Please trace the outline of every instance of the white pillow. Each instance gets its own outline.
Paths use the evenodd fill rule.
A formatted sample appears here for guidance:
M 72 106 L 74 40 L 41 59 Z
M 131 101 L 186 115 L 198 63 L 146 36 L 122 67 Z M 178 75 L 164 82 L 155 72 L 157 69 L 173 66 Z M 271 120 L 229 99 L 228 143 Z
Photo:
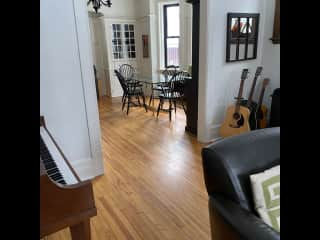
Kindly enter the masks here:
M 261 173 L 250 175 L 250 179 L 252 187 L 253 194 L 255 207 L 259 215 L 264 222 L 275 229 L 276 231 L 280 232 L 280 165 L 278 165 Z

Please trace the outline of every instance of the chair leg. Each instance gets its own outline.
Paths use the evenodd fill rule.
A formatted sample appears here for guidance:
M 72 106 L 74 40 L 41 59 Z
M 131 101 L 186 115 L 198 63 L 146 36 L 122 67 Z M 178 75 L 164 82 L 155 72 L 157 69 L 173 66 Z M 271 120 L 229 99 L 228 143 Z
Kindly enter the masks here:
M 157 118 L 159 115 L 160 107 L 162 103 L 162 99 L 160 99 L 157 111 Z
M 139 95 L 136 96 L 136 97 L 138 101 L 139 106 L 141 106 Z
M 169 99 L 169 119 L 171 122 L 171 114 L 172 104 L 171 99 Z
M 176 113 L 176 100 L 174 100 L 174 105 L 175 115 Z
M 152 93 L 149 100 L 149 108 L 151 106 L 151 102 L 153 98 L 153 91 Z
M 124 108 L 126 103 L 127 97 L 125 96 L 122 106 L 122 112 Z
M 142 95 L 143 103 L 144 106 L 147 113 L 147 107 L 145 101 L 145 97 L 146 96 Z
M 187 115 L 186 110 L 183 99 L 181 99 L 181 103 L 183 107 L 183 109 L 185 113 L 185 115 L 186 113 Z
M 127 110 L 127 116 L 129 112 L 129 106 L 131 102 L 131 96 L 128 96 Z
M 123 103 L 125 97 L 125 93 L 123 93 L 122 100 Z
M 154 96 L 154 91 L 152 94 L 152 105 L 154 109 L 154 101 L 155 97 Z

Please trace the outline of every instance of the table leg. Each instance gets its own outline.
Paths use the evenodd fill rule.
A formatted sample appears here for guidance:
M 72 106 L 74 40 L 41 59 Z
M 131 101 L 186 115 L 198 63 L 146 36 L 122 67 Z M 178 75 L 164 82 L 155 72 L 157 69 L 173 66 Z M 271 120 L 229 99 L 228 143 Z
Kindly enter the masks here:
M 90 224 L 90 220 L 88 219 L 89 220 L 85 220 L 76 225 L 70 227 L 71 234 L 72 238 L 72 240 L 89 240 L 91 239 Z
M 155 112 L 154 109 L 155 111 L 154 102 L 154 91 L 152 87 L 153 100 L 152 98 L 153 104 L 152 103 L 153 111 L 153 116 Z

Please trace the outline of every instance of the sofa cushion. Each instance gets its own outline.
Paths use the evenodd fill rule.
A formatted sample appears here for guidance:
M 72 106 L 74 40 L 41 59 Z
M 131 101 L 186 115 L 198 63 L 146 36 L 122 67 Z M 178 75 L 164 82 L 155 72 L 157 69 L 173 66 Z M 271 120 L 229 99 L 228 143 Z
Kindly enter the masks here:
M 280 165 L 279 165 L 272 168 L 268 169 L 263 172 L 255 174 L 250 175 L 250 179 L 253 193 L 255 208 L 261 218 L 264 222 L 272 227 L 280 233 Z

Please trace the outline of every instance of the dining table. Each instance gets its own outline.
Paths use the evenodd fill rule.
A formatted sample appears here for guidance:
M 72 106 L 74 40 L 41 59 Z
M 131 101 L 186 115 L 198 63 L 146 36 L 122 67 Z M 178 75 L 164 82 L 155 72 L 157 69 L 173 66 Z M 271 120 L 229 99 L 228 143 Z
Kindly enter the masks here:
M 152 75 L 150 75 L 139 73 L 135 73 L 132 78 L 132 80 L 140 82 L 142 85 L 143 83 L 143 89 L 144 93 L 149 93 L 151 95 L 149 96 L 154 95 L 154 90 L 155 86 L 161 86 L 161 84 L 165 85 L 168 81 L 169 82 L 173 75 L 165 75 L 161 73 L 156 73 Z M 152 102 L 152 107 L 153 115 L 155 112 L 154 99 Z M 150 108 L 149 106 L 146 107 Z M 186 80 L 188 79 L 187 77 Z

